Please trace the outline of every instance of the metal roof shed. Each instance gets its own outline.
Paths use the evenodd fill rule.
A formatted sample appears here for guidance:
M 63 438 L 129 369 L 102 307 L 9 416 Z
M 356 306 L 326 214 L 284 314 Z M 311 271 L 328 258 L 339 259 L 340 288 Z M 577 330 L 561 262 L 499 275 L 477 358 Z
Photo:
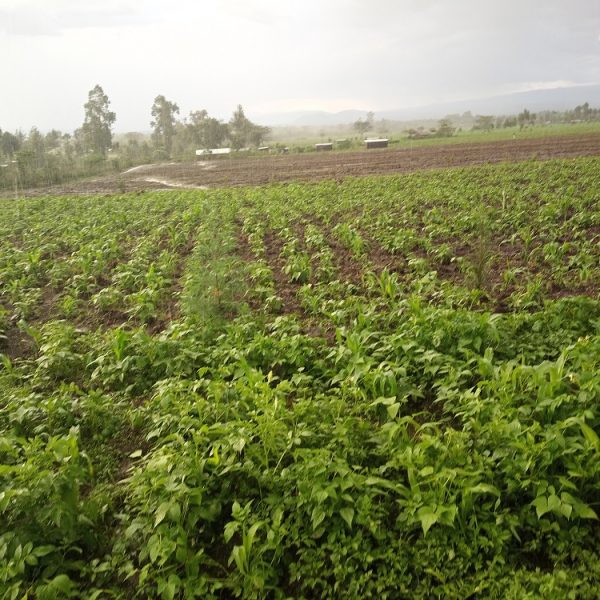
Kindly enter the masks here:
M 231 153 L 231 148 L 215 148 L 211 149 L 202 149 L 196 150 L 196 156 L 213 155 L 222 155 Z
M 378 139 L 369 139 L 365 140 L 366 147 L 367 149 L 378 148 L 386 148 L 388 147 L 389 139 L 385 138 L 382 138 Z

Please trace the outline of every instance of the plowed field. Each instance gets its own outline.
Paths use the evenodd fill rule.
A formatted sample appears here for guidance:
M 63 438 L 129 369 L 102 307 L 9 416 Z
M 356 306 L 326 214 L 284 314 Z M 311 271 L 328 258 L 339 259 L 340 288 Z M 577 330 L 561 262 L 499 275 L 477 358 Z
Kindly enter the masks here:
M 121 174 L 40 190 L 34 193 L 72 194 L 87 193 L 105 193 L 157 189 L 215 187 L 237 185 L 257 185 L 275 182 L 309 181 L 375 174 L 405 173 L 425 169 L 468 166 L 493 163 L 600 155 L 600 134 L 572 135 L 485 143 L 453 144 L 423 147 L 346 152 L 327 152 L 285 155 L 271 155 L 245 158 L 226 156 L 187 162 L 139 166 Z

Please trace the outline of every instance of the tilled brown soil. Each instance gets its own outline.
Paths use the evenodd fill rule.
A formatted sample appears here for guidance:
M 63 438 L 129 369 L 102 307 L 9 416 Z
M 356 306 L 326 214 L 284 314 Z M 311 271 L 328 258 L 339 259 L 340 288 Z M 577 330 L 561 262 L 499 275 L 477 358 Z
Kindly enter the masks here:
M 559 136 L 534 139 L 501 141 L 488 143 L 452 144 L 425 147 L 347 152 L 328 152 L 243 158 L 230 156 L 216 157 L 193 162 L 146 165 L 122 174 L 38 190 L 27 191 L 25 195 L 113 193 L 161 189 L 175 189 L 267 184 L 274 182 L 309 181 L 375 174 L 404 173 L 427 169 L 468 166 L 497 163 L 600 155 L 600 133 L 572 136 Z

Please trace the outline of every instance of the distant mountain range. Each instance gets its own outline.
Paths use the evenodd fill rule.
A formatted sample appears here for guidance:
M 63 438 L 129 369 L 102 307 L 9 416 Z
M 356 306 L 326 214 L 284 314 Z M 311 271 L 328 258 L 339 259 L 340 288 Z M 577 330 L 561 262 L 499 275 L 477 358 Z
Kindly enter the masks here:
M 470 110 L 473 115 L 480 114 L 505 115 L 520 113 L 525 107 L 533 112 L 544 110 L 560 110 L 571 109 L 580 104 L 587 102 L 594 107 L 600 106 L 600 85 L 592 84 L 531 91 L 501 95 L 485 98 L 427 105 L 428 106 L 411 107 L 394 110 L 374 111 L 376 119 L 386 119 L 398 121 L 407 121 L 421 119 L 438 119 L 451 114 L 462 114 Z M 256 115 L 256 120 L 262 124 L 274 126 L 331 126 L 351 123 L 366 116 L 366 111 L 352 110 L 346 110 L 335 113 L 323 111 L 295 111 Z

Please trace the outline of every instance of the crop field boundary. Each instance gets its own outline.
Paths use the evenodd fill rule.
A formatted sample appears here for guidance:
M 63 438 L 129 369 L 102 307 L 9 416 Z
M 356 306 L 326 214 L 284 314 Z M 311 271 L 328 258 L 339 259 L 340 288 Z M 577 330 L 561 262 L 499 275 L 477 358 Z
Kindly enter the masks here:
M 166 189 L 201 189 L 228 186 L 260 185 L 282 182 L 320 181 L 326 179 L 339 181 L 347 177 L 384 174 L 397 174 L 454 167 L 462 167 L 509 162 L 534 161 L 600 155 L 600 133 L 588 133 L 579 135 L 559 135 L 546 137 L 471 143 L 459 143 L 409 148 L 286 155 L 269 155 L 249 158 L 237 157 L 220 157 L 209 160 L 142 165 L 119 174 L 34 190 L 17 190 L 17 195 L 32 196 L 48 194 L 57 195 L 77 195 L 127 192 Z M 14 193 L 6 191 L 0 193 L 7 197 L 14 197 Z

